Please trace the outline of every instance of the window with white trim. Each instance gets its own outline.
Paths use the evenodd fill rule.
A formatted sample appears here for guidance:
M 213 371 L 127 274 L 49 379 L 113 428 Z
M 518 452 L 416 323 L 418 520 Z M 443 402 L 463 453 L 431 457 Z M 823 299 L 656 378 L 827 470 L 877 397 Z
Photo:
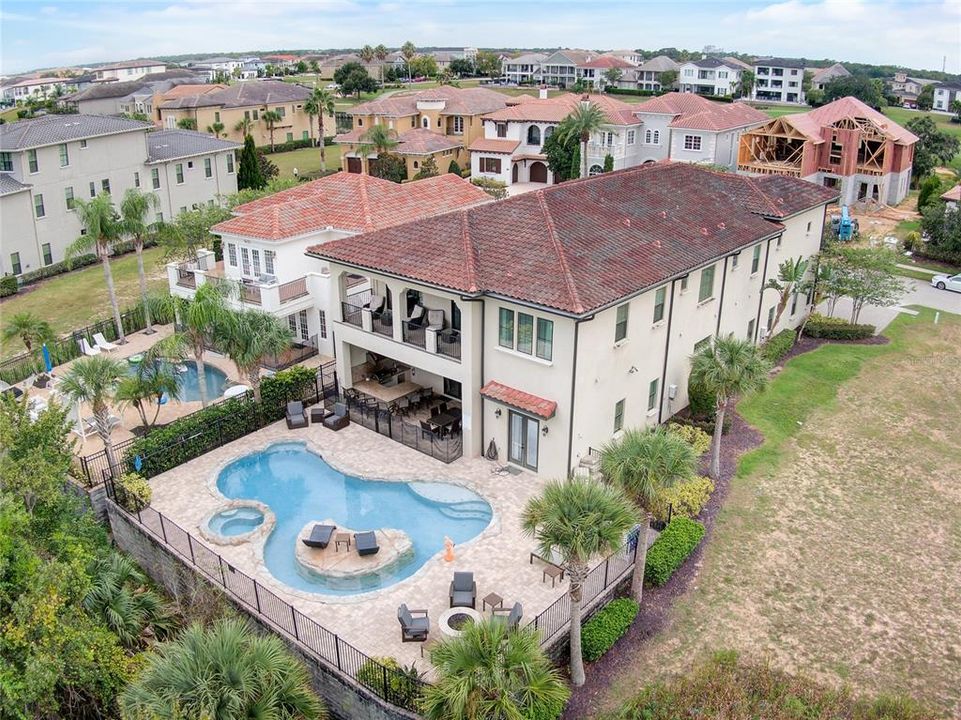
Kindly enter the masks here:
M 237 246 L 233 243 L 228 243 L 227 246 L 228 255 L 228 259 L 229 265 L 233 267 L 237 267 Z
M 701 136 L 693 135 L 684 135 L 684 149 L 691 151 L 701 151 Z
M 327 339 L 327 323 L 326 314 L 325 310 L 319 310 L 319 337 L 322 339 Z
M 615 329 L 615 342 L 619 342 L 623 340 L 627 337 L 628 330 L 629 308 L 629 304 L 625 303 L 616 308 Z
M 275 251 L 270 250 L 266 250 L 264 253 L 264 265 L 266 274 L 273 275 L 275 272 L 274 260 L 276 255 Z
M 250 263 L 249 250 L 245 247 L 241 247 L 242 274 L 246 275 L 250 275 Z
M 624 422 L 625 406 L 626 400 L 624 399 L 616 401 L 614 411 L 613 432 L 617 433 L 623 428 Z
M 260 251 L 257 249 L 251 249 L 252 262 L 253 270 L 255 275 L 261 275 Z
M 631 145 L 635 144 L 636 134 L 636 130 L 627 130 L 627 145 Z
M 657 399 L 659 384 L 659 379 L 655 378 L 649 383 L 648 402 L 647 408 L 649 412 L 655 410 L 657 403 Z

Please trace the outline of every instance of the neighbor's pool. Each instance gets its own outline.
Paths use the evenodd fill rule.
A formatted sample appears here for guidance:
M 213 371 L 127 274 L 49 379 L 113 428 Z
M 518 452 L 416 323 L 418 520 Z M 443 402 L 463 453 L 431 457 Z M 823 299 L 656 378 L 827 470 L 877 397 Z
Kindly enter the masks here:
M 366 480 L 343 474 L 335 470 L 302 443 L 280 443 L 234 461 L 222 470 L 217 481 L 218 490 L 230 499 L 253 499 L 268 505 L 276 517 L 276 523 L 265 545 L 264 556 L 266 567 L 277 579 L 294 588 L 311 592 L 339 595 L 362 593 L 388 586 L 412 575 L 431 557 L 443 549 L 445 535 L 459 545 L 478 535 L 490 523 L 492 512 L 490 505 L 476 493 L 457 485 L 429 482 L 393 482 Z M 301 569 L 294 555 L 298 533 L 308 522 L 333 518 L 338 525 L 359 531 L 394 527 L 405 531 L 412 541 L 414 552 L 408 561 L 360 578 L 332 578 L 313 574 Z
M 191 358 L 183 362 L 172 366 L 177 380 L 180 393 L 180 401 L 201 401 L 196 364 Z M 227 378 L 225 373 L 211 364 L 204 365 L 207 399 L 212 400 L 220 397 L 226 388 Z M 136 373 L 138 367 L 134 364 L 130 364 L 128 371 L 131 375 Z

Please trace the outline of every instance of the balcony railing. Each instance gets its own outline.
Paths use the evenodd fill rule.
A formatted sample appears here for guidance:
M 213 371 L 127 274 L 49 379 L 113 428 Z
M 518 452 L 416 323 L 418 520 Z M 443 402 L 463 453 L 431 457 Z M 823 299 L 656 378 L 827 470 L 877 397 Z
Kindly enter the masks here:
M 307 280 L 306 276 L 280 285 L 278 290 L 280 303 L 284 303 L 308 295 Z
M 196 288 L 196 277 L 194 272 L 183 267 L 177 269 L 177 286 L 193 289 Z
M 437 338 L 437 353 L 460 360 L 461 356 L 461 336 L 459 330 L 450 329 L 438 333 Z
M 372 325 L 373 332 L 389 337 L 393 337 L 393 326 L 392 313 L 390 310 L 386 310 L 375 317 L 371 317 Z
M 426 333 L 423 325 L 415 325 L 408 321 L 402 321 L 402 332 L 403 342 L 423 348 L 426 346 Z
M 363 323 L 362 318 L 362 307 L 348 303 L 341 302 L 343 322 L 359 327 L 362 327 Z
M 260 305 L 262 304 L 261 291 L 261 287 L 257 285 L 243 283 L 240 287 L 240 294 L 243 302 L 253 304 Z

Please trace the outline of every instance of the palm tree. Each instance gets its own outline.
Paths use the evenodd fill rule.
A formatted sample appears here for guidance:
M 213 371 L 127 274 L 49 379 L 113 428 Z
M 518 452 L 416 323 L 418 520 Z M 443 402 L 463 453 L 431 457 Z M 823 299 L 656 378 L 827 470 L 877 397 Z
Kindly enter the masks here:
M 241 133 L 244 138 L 250 135 L 253 127 L 253 122 L 250 118 L 245 116 L 235 124 L 234 128 L 235 132 Z
M 122 717 L 128 720 L 140 720 L 147 717 L 207 718 L 219 720 L 246 720 L 250 718 L 280 718 L 288 720 L 314 720 L 328 717 L 325 708 L 312 691 L 307 670 L 288 650 L 280 638 L 272 634 L 257 634 L 243 620 L 228 618 L 219 621 L 209 629 L 194 623 L 174 640 L 160 644 L 147 658 L 144 668 L 118 699 Z
M 2 338 L 5 343 L 18 338 L 23 343 L 28 353 L 33 354 L 43 343 L 52 342 L 56 337 L 49 323 L 32 312 L 19 312 L 9 318 L 3 328 Z
M 360 143 L 358 151 L 364 161 L 366 172 L 370 172 L 368 159 L 370 155 L 378 155 L 389 152 L 398 146 L 397 132 L 384 125 L 377 124 L 372 126 L 359 137 Z
M 304 103 L 304 111 L 312 118 L 315 114 L 318 119 L 318 142 L 320 147 L 321 163 L 321 169 L 326 171 L 325 134 L 325 115 L 333 115 L 335 111 L 335 103 L 333 93 L 316 85 Z
M 384 65 L 389 53 L 389 52 L 385 45 L 380 44 L 374 48 L 374 53 L 380 64 L 380 68 L 379 72 L 381 85 L 384 81 Z
M 410 41 L 406 41 L 402 46 L 400 50 L 401 54 L 404 58 L 408 72 L 408 79 L 410 83 L 412 78 L 411 73 L 411 62 L 417 53 L 416 46 Z
M 601 127 L 609 121 L 603 110 L 593 102 L 581 102 L 563 121 L 560 130 L 565 133 L 564 137 L 568 137 L 572 134 L 579 138 L 581 145 L 581 177 L 587 177 L 588 171 L 587 145 L 593 133 L 597 132 Z
M 171 621 L 161 597 L 148 587 L 146 577 L 139 567 L 126 556 L 113 551 L 109 556 L 93 561 L 89 574 L 94 583 L 83 600 L 83 607 L 91 614 L 101 619 L 127 648 L 134 648 L 147 630 L 167 632 L 171 626 Z
M 769 279 L 763 288 L 774 290 L 779 293 L 779 299 L 773 324 L 768 330 L 768 336 L 771 337 L 789 301 L 792 294 L 798 292 L 798 288 L 804 282 L 809 262 L 800 256 L 795 259 L 788 259 L 779 264 L 777 277 Z
M 631 591 L 636 601 L 640 604 L 643 594 L 643 583 L 647 549 L 647 536 L 651 518 L 651 510 L 662 491 L 678 482 L 691 477 L 696 472 L 697 458 L 690 444 L 678 435 L 670 432 L 663 425 L 648 429 L 627 429 L 620 440 L 609 443 L 601 451 L 601 470 L 606 480 L 619 486 L 630 496 L 641 510 L 642 515 Z
M 720 451 L 724 420 L 730 400 L 762 389 L 767 382 L 770 365 L 754 343 L 736 338 L 732 335 L 727 337 L 716 337 L 693 355 L 690 382 L 704 388 L 706 392 L 715 397 L 716 416 L 712 444 L 712 452 L 710 476 L 717 481 L 720 475 Z
M 309 67 L 311 71 L 315 76 L 315 84 L 319 83 L 320 77 L 319 79 L 320 69 L 319 62 L 315 59 L 309 60 Z
M 358 54 L 359 58 L 363 61 L 365 65 L 369 65 L 373 60 L 376 56 L 375 51 L 370 45 L 366 45 L 361 48 Z
M 241 377 L 245 378 L 253 391 L 255 399 L 260 400 L 260 369 L 266 357 L 278 355 L 289 348 L 292 340 L 292 334 L 288 325 L 271 314 L 256 310 L 248 310 L 229 314 L 217 330 L 216 338 L 218 345 L 234 362 Z
M 135 188 L 130 188 L 125 193 L 121 202 L 121 224 L 123 234 L 131 237 L 136 252 L 141 299 L 145 314 L 146 334 L 154 334 L 147 298 L 147 285 L 144 267 L 143 254 L 144 244 L 146 237 L 151 230 L 151 226 L 147 221 L 147 214 L 158 207 L 159 203 L 157 196 L 153 193 L 142 193 Z
M 274 133 L 276 124 L 280 122 L 282 118 L 278 111 L 268 110 L 261 113 L 261 118 L 267 125 L 269 135 L 271 151 L 273 152 L 274 148 Z
M 122 362 L 99 355 L 77 359 L 59 384 L 59 391 L 73 402 L 87 402 L 91 407 L 97 434 L 103 443 L 111 474 L 114 479 L 119 476 L 119 469 L 115 459 L 111 437 L 110 406 L 115 400 L 115 395 L 118 385 L 127 375 L 126 367 Z
M 225 127 L 223 123 L 219 122 L 214 122 L 206 128 L 207 133 L 214 135 L 215 138 L 219 138 L 224 131 Z
M 113 244 L 119 240 L 123 229 L 120 218 L 115 209 L 110 194 L 106 192 L 102 192 L 93 199 L 86 201 L 80 199 L 74 200 L 77 213 L 86 232 L 67 247 L 65 255 L 68 263 L 76 256 L 94 250 L 102 265 L 117 332 L 117 341 L 120 345 L 126 342 L 109 259 L 109 254 Z
M 568 572 L 571 616 L 570 643 L 570 667 L 572 683 L 580 687 L 585 681 L 581 644 L 581 607 L 583 586 L 589 571 L 588 564 L 592 558 L 612 553 L 622 545 L 625 535 L 635 523 L 635 513 L 630 501 L 619 486 L 599 483 L 583 477 L 572 477 L 566 480 L 549 482 L 540 496 L 530 499 L 524 511 L 522 523 L 526 533 L 533 536 L 537 543 L 539 553 L 545 557 L 560 556 L 560 565 Z
M 467 625 L 460 637 L 446 639 L 430 652 L 430 659 L 438 674 L 437 682 L 427 687 L 423 702 L 423 713 L 428 720 L 514 720 L 518 718 L 552 718 L 557 716 L 569 697 L 569 690 L 540 647 L 538 632 L 531 626 L 511 631 L 505 623 L 487 620 Z
M 159 361 L 149 350 L 137 367 L 137 372 L 121 380 L 115 394 L 115 400 L 119 403 L 134 407 L 138 412 L 145 432 L 149 432 L 158 418 L 161 406 L 160 400 L 164 394 L 171 400 L 179 400 L 180 388 L 176 376 L 172 373 L 168 364 Z M 156 400 L 153 418 L 148 420 L 147 409 Z M 154 348 L 162 344 L 158 343 Z

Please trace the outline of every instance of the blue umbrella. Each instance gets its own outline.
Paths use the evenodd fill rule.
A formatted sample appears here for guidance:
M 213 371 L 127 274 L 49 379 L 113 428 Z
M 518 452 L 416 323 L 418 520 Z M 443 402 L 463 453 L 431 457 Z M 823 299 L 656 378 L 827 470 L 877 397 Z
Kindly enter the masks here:
M 42 353 L 45 369 L 47 373 L 52 372 L 53 365 L 50 352 L 45 342 L 42 347 Z

